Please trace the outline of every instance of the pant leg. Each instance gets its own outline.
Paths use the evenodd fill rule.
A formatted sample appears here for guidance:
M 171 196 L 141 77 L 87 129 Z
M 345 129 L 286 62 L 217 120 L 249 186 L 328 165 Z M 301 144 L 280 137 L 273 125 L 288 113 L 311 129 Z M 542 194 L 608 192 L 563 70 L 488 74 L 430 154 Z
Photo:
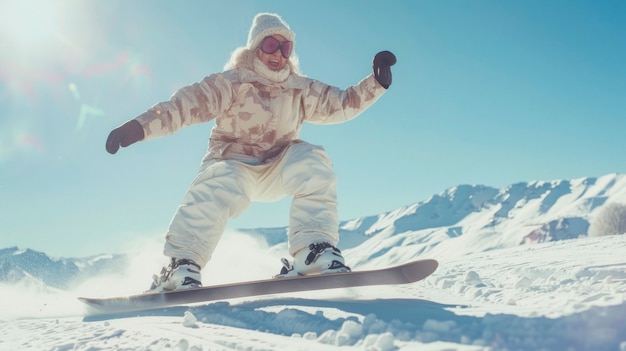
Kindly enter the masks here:
M 338 220 L 336 190 L 337 177 L 332 169 L 332 165 L 326 152 L 322 147 L 300 142 L 290 146 L 280 161 L 279 170 L 283 188 L 285 192 L 293 197 L 290 212 L 290 226 L 288 236 L 289 251 L 292 255 L 314 242 L 328 242 L 336 246 L 339 240 L 338 233 Z
M 202 169 L 187 191 L 170 224 L 166 237 L 164 252 L 165 256 L 190 259 L 204 267 L 211 257 L 213 252 L 225 229 L 228 219 L 239 216 L 250 204 L 250 191 L 252 182 L 248 173 L 239 162 L 227 161 L 213 161 Z

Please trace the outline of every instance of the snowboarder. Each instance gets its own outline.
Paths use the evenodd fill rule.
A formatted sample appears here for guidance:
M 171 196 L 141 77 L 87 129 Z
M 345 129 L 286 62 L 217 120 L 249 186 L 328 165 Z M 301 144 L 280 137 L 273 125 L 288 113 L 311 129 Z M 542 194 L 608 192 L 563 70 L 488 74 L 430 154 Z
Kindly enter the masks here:
M 150 290 L 167 291 L 201 286 L 201 269 L 206 265 L 223 233 L 228 219 L 239 216 L 253 201 L 275 201 L 287 195 L 292 197 L 288 237 L 289 252 L 293 260 L 284 259 L 280 276 L 320 274 L 351 271 L 338 248 L 338 220 L 336 194 L 336 176 L 324 148 L 299 140 L 299 134 L 304 121 L 316 124 L 334 124 L 350 120 L 372 105 L 390 86 L 392 79 L 390 67 L 397 61 L 390 51 L 379 52 L 373 59 L 373 72 L 356 85 L 343 90 L 300 75 L 297 56 L 294 52 L 295 34 L 279 15 L 261 12 L 253 18 L 246 45 L 235 50 L 221 73 L 212 74 L 199 82 L 180 89 L 167 101 L 156 104 L 144 113 L 113 130 L 106 141 L 106 149 L 111 154 L 138 141 L 151 139 L 170 134 L 186 126 L 216 120 L 211 132 L 207 154 L 202 160 L 199 171 L 175 213 L 167 231 L 164 253 L 171 261 L 155 278 Z

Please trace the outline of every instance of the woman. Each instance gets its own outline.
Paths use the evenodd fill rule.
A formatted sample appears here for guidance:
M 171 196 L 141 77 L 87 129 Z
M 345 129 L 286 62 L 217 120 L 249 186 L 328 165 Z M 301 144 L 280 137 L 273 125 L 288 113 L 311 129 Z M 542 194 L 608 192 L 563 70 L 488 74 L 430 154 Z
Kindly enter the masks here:
M 111 154 L 140 140 L 147 140 L 172 133 L 185 126 L 215 120 L 207 153 L 202 161 L 197 177 L 192 183 L 171 222 L 166 237 L 164 254 L 170 258 L 170 263 L 154 280 L 151 290 L 165 291 L 201 286 L 201 268 L 206 265 L 224 231 L 228 219 L 239 216 L 253 201 L 275 201 L 287 195 L 292 197 L 288 237 L 289 252 L 294 261 L 284 260 L 280 276 L 318 274 L 350 271 L 336 246 L 339 240 L 335 174 L 328 156 L 322 147 L 310 144 L 298 139 L 303 122 L 322 124 L 342 123 L 353 118 L 373 104 L 391 84 L 390 66 L 395 64 L 395 57 L 388 50 L 375 55 L 373 66 L 374 72 L 356 85 L 343 90 L 300 75 L 297 58 L 294 52 L 295 34 L 277 14 L 260 13 L 253 20 L 246 45 L 234 51 L 223 72 L 208 76 L 200 82 L 180 89 L 168 101 L 157 104 L 136 118 L 113 130 L 107 140 L 106 149 Z

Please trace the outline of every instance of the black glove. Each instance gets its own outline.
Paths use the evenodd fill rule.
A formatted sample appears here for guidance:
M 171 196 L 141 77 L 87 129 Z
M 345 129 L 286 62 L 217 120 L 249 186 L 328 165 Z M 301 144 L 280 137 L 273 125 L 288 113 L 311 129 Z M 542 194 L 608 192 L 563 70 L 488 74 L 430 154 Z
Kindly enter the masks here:
M 394 65 L 397 61 L 395 55 L 389 51 L 381 51 L 375 55 L 373 62 L 373 70 L 375 77 L 380 84 L 386 89 L 391 85 L 392 81 L 392 76 L 391 72 L 390 67 Z
M 143 140 L 144 136 L 144 131 L 142 126 L 138 121 L 133 119 L 127 122 L 119 127 L 114 129 L 109 135 L 106 142 L 106 149 L 110 154 L 114 154 L 118 151 L 120 146 L 126 147 L 136 142 Z

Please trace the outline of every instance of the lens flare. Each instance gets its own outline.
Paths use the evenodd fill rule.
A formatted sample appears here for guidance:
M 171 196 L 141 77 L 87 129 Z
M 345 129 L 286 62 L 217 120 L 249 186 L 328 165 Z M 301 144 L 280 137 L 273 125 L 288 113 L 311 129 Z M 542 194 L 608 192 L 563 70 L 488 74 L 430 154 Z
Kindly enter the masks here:
M 70 83 L 68 87 L 70 91 L 75 99 L 75 100 L 80 101 L 80 93 L 79 93 L 77 88 L 75 84 L 74 83 Z
M 32 153 L 42 153 L 46 152 L 46 148 L 42 139 L 36 134 L 32 132 L 32 128 L 29 128 L 27 124 L 22 123 L 21 125 L 11 124 L 6 124 L 0 125 L 0 161 L 6 161 L 17 156 Z
M 91 116 L 104 116 L 105 114 L 103 110 L 95 107 L 84 104 L 81 104 L 80 111 L 78 118 L 76 129 L 79 130 L 83 128 L 87 121 L 90 115 Z
M 33 135 L 25 134 L 23 134 L 17 138 L 17 145 L 24 149 L 34 149 L 41 152 L 45 151 L 45 149 L 42 141 L 40 138 Z

